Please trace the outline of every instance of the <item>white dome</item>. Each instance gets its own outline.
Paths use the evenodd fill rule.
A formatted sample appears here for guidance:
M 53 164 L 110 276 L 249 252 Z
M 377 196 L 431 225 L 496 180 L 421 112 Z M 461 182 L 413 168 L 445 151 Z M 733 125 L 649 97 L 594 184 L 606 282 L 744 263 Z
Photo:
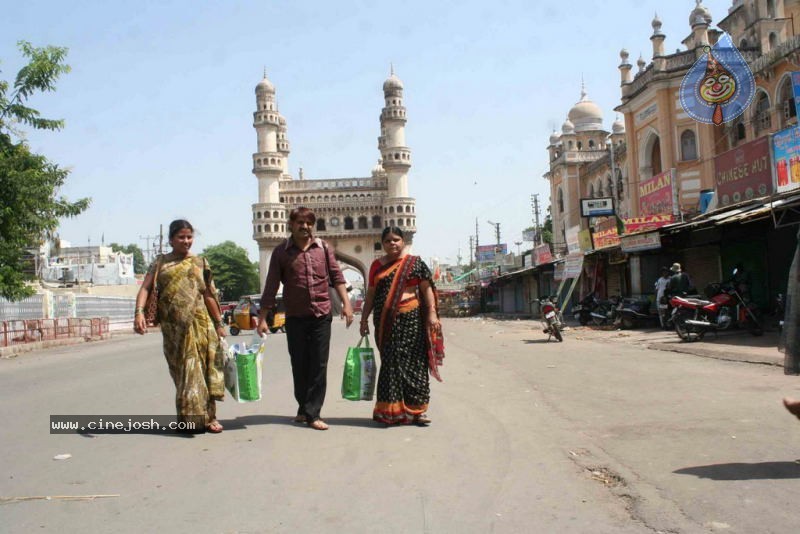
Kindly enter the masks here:
M 710 24 L 712 21 L 712 16 L 710 10 L 706 7 L 702 5 L 702 0 L 697 0 L 695 9 L 691 13 L 689 18 L 689 22 L 690 26 L 696 25 L 699 16 L 706 24 Z
M 550 145 L 555 145 L 559 142 L 560 138 L 560 135 L 556 132 L 554 130 L 549 139 L 550 143 Z
M 568 114 L 568 119 L 574 126 L 576 132 L 595 130 L 602 130 L 603 116 L 602 111 L 598 105 L 588 99 L 587 93 L 583 89 L 580 101 L 574 105 Z
M 382 160 L 383 159 L 379 158 L 376 165 L 372 169 L 371 173 L 373 177 L 383 174 L 385 171 L 382 165 Z
M 386 79 L 383 85 L 383 90 L 385 94 L 394 90 L 403 90 L 403 84 L 401 80 L 392 72 L 390 76 Z
M 612 125 L 612 133 L 615 134 L 621 134 L 625 133 L 625 126 L 623 121 L 619 118 L 617 118 Z
M 257 84 L 255 90 L 256 94 L 267 93 L 271 94 L 275 94 L 275 88 L 273 84 L 269 81 L 265 75 L 263 79 Z
M 568 119 L 563 123 L 562 128 L 562 134 L 564 134 L 569 135 L 574 133 L 574 126 L 572 122 Z

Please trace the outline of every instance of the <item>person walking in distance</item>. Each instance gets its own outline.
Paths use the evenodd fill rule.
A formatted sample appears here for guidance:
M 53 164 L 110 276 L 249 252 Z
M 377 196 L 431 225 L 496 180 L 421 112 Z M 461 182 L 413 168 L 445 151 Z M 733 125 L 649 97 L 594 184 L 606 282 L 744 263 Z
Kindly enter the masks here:
M 660 323 L 662 328 L 666 328 L 667 319 L 666 315 L 668 308 L 667 298 L 666 298 L 665 293 L 670 281 L 670 275 L 668 267 L 662 267 L 660 277 L 655 281 L 656 299 L 656 304 Z
M 316 220 L 314 212 L 306 207 L 297 207 L 290 212 L 289 223 L 291 236 L 273 250 L 262 296 L 257 331 L 265 335 L 269 329 L 267 316 L 275 311 L 277 289 L 283 283 L 283 300 L 286 310 L 286 337 L 291 360 L 294 386 L 294 395 L 298 405 L 297 414 L 294 421 L 318 430 L 327 430 L 328 426 L 320 417 L 326 390 L 332 315 L 328 286 L 333 285 L 342 302 L 342 315 L 348 328 L 353 320 L 353 312 L 346 290 L 346 281 L 330 248 L 320 239 L 313 236 L 313 230 Z
M 674 263 L 670 269 L 672 274 L 669 281 L 666 291 L 667 297 L 678 296 L 685 296 L 693 290 L 691 281 L 689 275 L 685 272 L 683 272 L 679 263 Z

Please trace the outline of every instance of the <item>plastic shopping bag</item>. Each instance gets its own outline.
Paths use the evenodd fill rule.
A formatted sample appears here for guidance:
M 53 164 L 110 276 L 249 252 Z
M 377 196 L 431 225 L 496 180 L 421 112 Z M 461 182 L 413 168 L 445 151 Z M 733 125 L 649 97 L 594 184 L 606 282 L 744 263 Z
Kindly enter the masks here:
M 369 337 L 363 336 L 356 347 L 348 348 L 344 369 L 342 385 L 342 398 L 349 400 L 372 400 L 376 382 L 376 364 L 373 350 L 369 345 Z M 363 342 L 366 347 L 361 347 Z
M 237 343 L 228 349 L 224 370 L 225 386 L 233 398 L 239 403 L 259 401 L 262 396 L 262 367 L 265 337 L 261 338 L 255 336 L 250 344 L 244 343 Z

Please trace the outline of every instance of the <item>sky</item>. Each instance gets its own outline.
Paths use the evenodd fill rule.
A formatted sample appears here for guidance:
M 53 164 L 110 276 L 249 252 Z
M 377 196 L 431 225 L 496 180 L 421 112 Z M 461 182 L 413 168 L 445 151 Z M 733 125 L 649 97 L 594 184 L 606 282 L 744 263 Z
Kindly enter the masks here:
M 278 109 L 287 120 L 290 172 L 296 179 L 301 166 L 306 179 L 368 177 L 378 158 L 379 113 L 383 105 L 382 85 L 392 65 L 405 86 L 406 141 L 413 154 L 408 189 L 416 199 L 417 229 L 413 253 L 447 263 L 469 262 L 469 237 L 478 229 L 480 243 L 494 242 L 494 223 L 500 223 L 501 240 L 515 252 L 523 229 L 532 225 L 531 195 L 538 193 L 542 220 L 549 204 L 547 144 L 554 127 L 559 130 L 570 108 L 580 99 L 582 78 L 589 97 L 604 110 L 604 127 L 610 131 L 620 99 L 619 50 L 627 47 L 633 66 L 640 55 L 651 61 L 651 22 L 656 11 L 662 20 L 667 52 L 674 52 L 690 32 L 688 20 L 696 0 L 575 0 L 571 2 L 493 1 L 203 1 L 30 1 L 8 3 L 0 20 L 0 79 L 11 80 L 24 63 L 16 42 L 67 47 L 71 72 L 60 79 L 55 92 L 33 97 L 28 103 L 48 118 L 63 118 L 67 124 L 61 132 L 26 132 L 31 148 L 71 171 L 61 193 L 72 200 L 91 196 L 91 207 L 76 218 L 63 220 L 58 235 L 74 245 L 132 243 L 147 249 L 147 239 L 178 217 L 190 220 L 196 229 L 195 251 L 229 240 L 245 248 L 253 261 L 259 258 L 252 236 L 251 205 L 257 201 L 257 181 L 251 171 L 257 136 L 252 126 L 256 86 L 265 72 L 276 88 Z M 716 24 L 726 15 L 732 0 L 705 0 Z

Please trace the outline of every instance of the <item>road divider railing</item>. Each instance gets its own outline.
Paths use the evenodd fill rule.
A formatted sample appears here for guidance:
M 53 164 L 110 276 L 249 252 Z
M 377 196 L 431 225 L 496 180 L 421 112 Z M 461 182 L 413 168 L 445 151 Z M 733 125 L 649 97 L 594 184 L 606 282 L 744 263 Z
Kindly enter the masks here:
M 38 342 L 72 338 L 100 338 L 109 333 L 109 317 L 83 318 L 68 318 L 64 317 L 49 319 L 27 319 L 9 320 L 0 322 L 0 347 L 6 347 Z

